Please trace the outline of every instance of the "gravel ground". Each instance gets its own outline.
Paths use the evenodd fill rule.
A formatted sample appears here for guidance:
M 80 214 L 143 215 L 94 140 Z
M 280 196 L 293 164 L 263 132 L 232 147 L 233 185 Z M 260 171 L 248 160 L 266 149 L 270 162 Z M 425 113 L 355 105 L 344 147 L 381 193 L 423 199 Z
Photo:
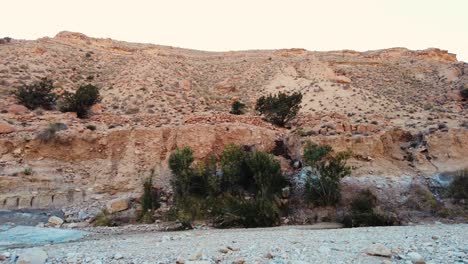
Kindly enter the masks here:
M 32 249 L 15 249 L 7 253 L 7 263 L 16 256 L 21 256 L 39 248 L 47 253 L 48 257 L 47 263 L 196 263 L 314 263 L 468 263 L 468 224 L 460 224 L 448 225 L 437 223 L 428 225 L 317 230 L 307 226 L 287 226 L 274 228 L 254 229 L 198 230 L 175 232 L 151 232 L 140 234 L 117 235 L 71 243 L 47 245 Z

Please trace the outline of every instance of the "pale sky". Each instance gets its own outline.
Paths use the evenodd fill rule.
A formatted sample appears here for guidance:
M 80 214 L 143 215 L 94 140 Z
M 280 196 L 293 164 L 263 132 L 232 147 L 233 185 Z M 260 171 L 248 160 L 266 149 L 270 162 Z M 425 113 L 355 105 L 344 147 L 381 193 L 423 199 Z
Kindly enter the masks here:
M 53 36 L 60 31 L 66 30 L 80 32 L 90 36 L 115 39 L 133 42 L 143 42 L 202 50 L 218 51 L 258 49 L 299 48 L 311 50 L 328 50 L 351 49 L 361 51 L 394 47 L 406 47 L 412 49 L 423 49 L 431 47 L 437 47 L 456 54 L 459 61 L 468 61 L 468 0 L 289 0 L 285 1 L 265 0 L 101 0 L 1 0 L 0 35 L 23 39 L 34 39 L 45 36 Z

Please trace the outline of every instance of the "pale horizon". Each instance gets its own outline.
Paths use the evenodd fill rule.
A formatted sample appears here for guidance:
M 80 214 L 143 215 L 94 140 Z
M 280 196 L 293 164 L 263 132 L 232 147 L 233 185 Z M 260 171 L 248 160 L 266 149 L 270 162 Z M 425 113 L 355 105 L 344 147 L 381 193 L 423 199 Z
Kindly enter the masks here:
M 394 1 L 384 0 L 380 1 L 362 0 L 352 2 L 335 0 L 326 2 L 297 0 L 282 4 L 280 1 L 269 1 L 261 0 L 253 2 L 242 0 L 233 3 L 211 0 L 202 0 L 194 2 L 177 0 L 166 3 L 159 1 L 114 1 L 104 0 L 97 2 L 86 0 L 72 3 L 58 0 L 35 1 L 29 0 L 18 0 L 3 4 L 5 12 L 0 18 L 0 37 L 8 36 L 17 39 L 26 39 L 31 40 L 47 36 L 52 37 L 61 31 L 79 32 L 91 37 L 112 39 L 130 42 L 147 43 L 208 51 L 227 51 L 293 48 L 302 48 L 313 51 L 348 50 L 364 51 L 402 47 L 414 50 L 423 50 L 429 48 L 438 48 L 456 54 L 459 61 L 468 61 L 468 24 L 463 14 L 468 8 L 468 1 L 458 0 L 450 0 L 443 2 L 434 0 Z

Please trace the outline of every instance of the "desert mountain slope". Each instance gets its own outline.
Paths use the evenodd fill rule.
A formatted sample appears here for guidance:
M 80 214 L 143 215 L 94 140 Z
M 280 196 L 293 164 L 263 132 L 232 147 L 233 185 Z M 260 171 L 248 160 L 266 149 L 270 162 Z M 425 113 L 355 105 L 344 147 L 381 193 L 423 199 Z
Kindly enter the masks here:
M 53 38 L 44 38 L 33 41 L 14 40 L 0 46 L 0 88 L 2 92 L 46 76 L 53 79 L 58 90 L 75 90 L 79 84 L 91 82 L 102 87 L 104 113 L 121 114 L 154 114 L 153 118 L 161 118 L 163 124 L 181 124 L 187 115 L 217 111 L 227 111 L 233 99 L 239 99 L 247 103 L 252 112 L 256 99 L 263 94 L 286 90 L 303 92 L 304 96 L 302 114 L 319 114 L 336 113 L 348 115 L 352 121 L 370 122 L 377 118 L 398 126 L 423 127 L 428 124 L 427 118 L 443 118 L 452 126 L 457 126 L 459 121 L 466 116 L 466 110 L 462 107 L 457 89 L 468 80 L 468 67 L 466 63 L 458 62 L 455 55 L 439 49 L 412 51 L 402 48 L 362 52 L 349 51 L 313 52 L 300 49 L 226 52 L 207 52 L 147 44 L 130 43 L 106 39 L 91 38 L 79 33 L 61 32 Z

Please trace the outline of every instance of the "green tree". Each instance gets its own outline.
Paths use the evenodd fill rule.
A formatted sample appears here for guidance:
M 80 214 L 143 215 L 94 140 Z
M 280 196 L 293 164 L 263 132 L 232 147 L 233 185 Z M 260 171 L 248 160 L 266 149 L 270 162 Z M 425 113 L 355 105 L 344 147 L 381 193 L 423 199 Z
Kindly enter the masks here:
M 302 99 L 302 95 L 299 91 L 290 95 L 281 92 L 275 95 L 261 96 L 257 101 L 255 109 L 265 116 L 268 121 L 274 124 L 279 126 L 283 126 L 289 121 L 293 119 L 297 114 L 299 110 Z
M 240 115 L 244 113 L 244 110 L 246 106 L 245 104 L 237 100 L 232 103 L 230 113 L 236 115 Z
M 21 87 L 15 92 L 15 96 L 19 103 L 23 105 L 32 110 L 41 107 L 47 110 L 53 109 L 55 105 L 57 99 L 57 95 L 51 91 L 54 89 L 52 80 L 44 78 L 37 82 L 30 85 L 25 85 Z

